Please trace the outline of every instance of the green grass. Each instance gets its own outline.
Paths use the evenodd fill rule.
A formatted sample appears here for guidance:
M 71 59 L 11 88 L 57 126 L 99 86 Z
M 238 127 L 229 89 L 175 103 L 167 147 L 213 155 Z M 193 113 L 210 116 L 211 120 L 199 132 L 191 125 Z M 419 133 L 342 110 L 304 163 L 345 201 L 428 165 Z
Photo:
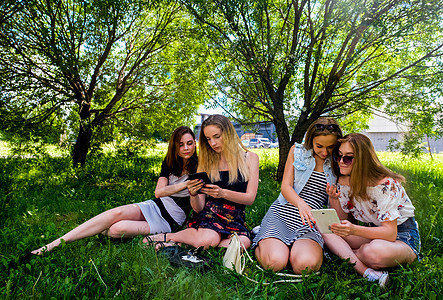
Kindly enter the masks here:
M 68 153 L 68 149 L 63 149 L 58 146 L 59 145 L 49 144 L 45 144 L 43 148 L 45 152 L 49 155 L 54 156 L 60 156 L 67 155 Z M 11 150 L 12 146 L 9 142 L 0 140 L 0 157 L 4 157 L 13 155 L 13 151 Z M 26 153 L 23 155 L 31 156 L 31 154 L 30 153 Z
M 31 259 L 27 264 L 18 264 L 18 259 L 26 249 L 34 249 L 52 240 L 93 216 L 105 210 L 120 205 L 144 201 L 153 197 L 157 177 L 166 147 L 143 151 L 136 155 L 112 149 L 90 157 L 86 168 L 73 170 L 69 156 L 33 158 L 0 158 L 0 281 L 0 299 L 34 298 L 40 299 L 61 298 L 103 298 L 132 299 L 137 298 L 172 299 L 281 299 L 286 298 L 317 299 L 402 299 L 406 298 L 439 299 L 443 293 L 442 282 L 443 219 L 441 210 L 443 195 L 443 155 L 436 155 L 431 162 L 428 157 L 415 162 L 391 153 L 379 153 L 384 164 L 407 177 L 406 189 L 414 203 L 422 237 L 423 261 L 391 270 L 392 285 L 388 291 L 382 291 L 376 284 L 372 284 L 358 276 L 350 265 L 335 257 L 324 262 L 319 275 L 309 275 L 302 283 L 255 284 L 231 272 L 226 272 L 221 266 L 223 250 L 211 249 L 208 253 L 214 261 L 213 267 L 204 273 L 197 270 L 179 269 L 172 267 L 167 260 L 156 255 L 153 249 L 143 245 L 140 237 L 128 240 L 113 240 L 103 236 L 96 236 L 59 247 L 48 255 Z M 280 183 L 274 181 L 279 152 L 275 149 L 253 150 L 260 155 L 260 179 L 258 195 L 254 204 L 247 208 L 247 219 L 251 228 L 259 224 L 266 211 L 279 194 Z M 261 282 L 276 279 L 273 273 L 258 271 L 252 263 L 247 266 L 247 275 Z M 0 143 L 0 151 L 4 151 Z

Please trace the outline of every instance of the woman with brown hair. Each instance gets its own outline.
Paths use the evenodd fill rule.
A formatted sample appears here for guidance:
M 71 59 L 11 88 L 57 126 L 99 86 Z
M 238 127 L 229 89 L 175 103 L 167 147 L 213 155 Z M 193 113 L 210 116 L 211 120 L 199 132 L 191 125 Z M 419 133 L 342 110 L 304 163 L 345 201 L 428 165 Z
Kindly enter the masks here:
M 414 206 L 400 183 L 405 180 L 403 176 L 393 172 L 380 163 L 370 139 L 361 133 L 350 134 L 339 140 L 338 152 L 334 152 L 334 159 L 338 163 L 340 175 L 337 186 L 329 184 L 327 189 L 331 207 L 335 208 L 341 220 L 341 224 L 332 224 L 331 229 L 334 234 L 323 234 L 327 246 L 334 253 L 344 259 L 349 259 L 358 273 L 371 281 L 377 281 L 381 287 L 385 287 L 389 282 L 388 273 L 378 270 L 384 268 L 391 267 L 406 263 L 411 263 L 419 257 L 420 245 L 420 238 L 417 224 L 414 217 Z M 351 223 L 348 219 L 348 213 L 356 220 L 364 223 L 368 226 L 363 226 Z
M 250 247 L 250 233 L 246 226 L 245 219 L 245 206 L 253 204 L 257 192 L 259 177 L 259 160 L 257 154 L 248 151 L 241 142 L 231 122 L 224 115 L 211 115 L 202 124 L 199 141 L 199 162 L 198 171 L 207 173 L 211 182 L 210 184 L 205 184 L 198 179 L 189 181 L 188 187 L 194 212 L 187 229 L 174 233 L 166 233 L 147 237 L 146 242 L 150 240 L 160 242 L 160 246 L 169 241 L 183 243 L 197 247 L 228 247 L 232 233 L 237 233 L 245 246 Z
M 188 174 L 196 172 L 198 162 L 195 148 L 195 135 L 189 127 L 182 126 L 175 129 L 170 139 L 167 154 L 162 164 L 161 170 L 155 191 L 155 199 L 135 204 L 130 204 L 114 208 L 104 212 L 90 219 L 59 238 L 44 246 L 30 253 L 39 255 L 46 251 L 50 251 L 59 245 L 62 239 L 67 243 L 102 233 L 114 238 L 128 238 L 141 234 L 145 235 L 150 233 L 169 232 L 176 229 L 183 224 L 191 210 L 190 199 L 186 181 Z

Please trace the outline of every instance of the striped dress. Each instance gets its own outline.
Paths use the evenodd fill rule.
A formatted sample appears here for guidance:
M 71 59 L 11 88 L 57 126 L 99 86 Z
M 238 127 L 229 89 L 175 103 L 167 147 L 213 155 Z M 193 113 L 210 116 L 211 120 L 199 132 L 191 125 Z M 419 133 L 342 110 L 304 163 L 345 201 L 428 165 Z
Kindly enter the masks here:
M 252 247 L 256 246 L 260 240 L 267 238 L 276 238 L 280 240 L 284 243 L 289 246 L 295 241 L 299 239 L 311 239 L 315 241 L 322 247 L 324 243 L 322 236 L 315 228 L 312 228 L 308 225 L 303 225 L 298 209 L 290 203 L 282 204 L 277 199 L 271 206 L 262 221 L 259 231 L 253 241 Z M 327 204 L 328 196 L 326 192 L 326 185 L 327 181 L 323 172 L 314 171 L 303 188 L 299 195 L 312 209 L 320 209 Z

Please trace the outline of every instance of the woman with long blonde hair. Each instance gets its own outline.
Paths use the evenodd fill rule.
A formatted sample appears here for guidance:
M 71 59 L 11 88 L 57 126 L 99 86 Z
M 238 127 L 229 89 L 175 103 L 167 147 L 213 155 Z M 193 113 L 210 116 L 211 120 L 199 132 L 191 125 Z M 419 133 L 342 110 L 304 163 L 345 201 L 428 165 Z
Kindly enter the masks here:
M 191 198 L 191 205 L 195 212 L 189 224 L 187 229 L 175 233 L 161 234 L 150 236 L 150 240 L 161 242 L 162 246 L 166 242 L 171 241 L 188 244 L 197 247 L 225 247 L 229 245 L 231 234 L 237 233 L 245 246 L 250 247 L 250 233 L 246 226 L 245 219 L 245 206 L 253 204 L 257 192 L 259 177 L 259 160 L 257 154 L 248 151 L 242 144 L 231 122 L 224 115 L 211 115 L 202 124 L 199 141 L 199 162 L 198 171 L 207 173 L 211 183 L 206 185 L 198 179 L 188 181 L 188 187 Z

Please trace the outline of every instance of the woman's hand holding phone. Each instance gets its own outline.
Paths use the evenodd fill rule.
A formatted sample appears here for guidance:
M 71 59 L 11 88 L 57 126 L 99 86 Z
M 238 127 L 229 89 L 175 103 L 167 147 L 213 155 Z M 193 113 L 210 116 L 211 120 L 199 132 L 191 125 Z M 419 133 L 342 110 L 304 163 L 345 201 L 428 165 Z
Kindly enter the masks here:
M 340 195 L 340 191 L 338 191 L 337 186 L 335 184 L 331 184 L 327 183 L 326 191 L 328 195 L 331 200 L 338 200 Z
M 203 193 L 200 189 L 206 185 L 204 184 L 210 183 L 210 180 L 206 172 L 197 172 L 199 173 L 195 173 L 189 174 L 188 179 L 188 188 L 191 194 L 194 195 Z
M 201 179 L 193 179 L 195 180 L 191 180 L 187 181 L 187 187 L 191 195 L 195 195 L 199 193 L 199 192 L 205 184 Z

